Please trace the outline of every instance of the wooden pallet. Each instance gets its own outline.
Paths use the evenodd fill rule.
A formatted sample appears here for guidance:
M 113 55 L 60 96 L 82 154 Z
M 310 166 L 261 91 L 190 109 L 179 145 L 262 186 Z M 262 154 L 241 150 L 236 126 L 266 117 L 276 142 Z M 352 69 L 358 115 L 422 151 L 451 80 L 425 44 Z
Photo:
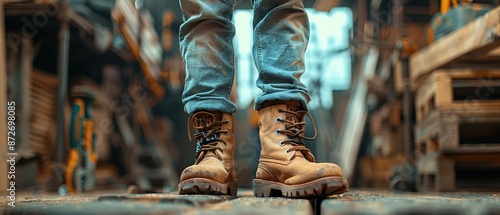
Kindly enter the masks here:
M 415 137 L 416 153 L 423 153 L 427 152 L 433 148 L 438 151 L 444 152 L 468 148 L 468 149 L 488 151 L 492 148 L 500 147 L 500 109 L 494 110 L 452 110 L 442 111 L 436 110 L 430 113 L 428 117 L 415 126 Z
M 410 86 L 412 90 L 416 90 L 421 83 L 421 79 L 433 71 L 442 68 L 498 68 L 500 64 L 500 7 L 497 7 L 483 16 L 444 37 L 430 45 L 423 48 L 411 56 L 409 60 L 410 78 Z
M 474 110 L 479 109 L 483 110 L 494 109 L 500 110 L 500 70 L 479 71 L 463 70 L 440 70 L 433 72 L 428 79 L 418 90 L 415 95 L 416 122 L 419 123 L 434 110 L 445 110 L 449 111 L 464 110 Z
M 500 190 L 500 183 L 497 182 L 500 180 L 500 149 L 497 148 L 488 152 L 480 152 L 467 149 L 461 150 L 456 150 L 453 152 L 441 153 L 437 152 L 429 153 L 419 159 L 417 163 L 417 175 L 416 186 L 418 191 L 459 191 L 463 190 L 486 191 Z

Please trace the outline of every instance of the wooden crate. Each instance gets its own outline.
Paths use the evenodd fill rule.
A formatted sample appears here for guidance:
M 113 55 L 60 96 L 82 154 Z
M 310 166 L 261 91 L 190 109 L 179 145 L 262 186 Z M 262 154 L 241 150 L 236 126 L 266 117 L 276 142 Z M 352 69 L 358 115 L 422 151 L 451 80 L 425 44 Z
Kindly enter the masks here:
M 486 191 L 500 190 L 500 164 L 500 150 L 491 150 L 488 152 L 480 152 L 467 149 L 463 149 L 452 152 L 443 153 L 437 152 L 429 153 L 421 157 L 417 162 L 417 170 L 416 187 L 418 191 Z
M 492 148 L 498 148 L 500 145 L 500 109 L 493 110 L 448 110 L 444 111 L 436 110 L 432 111 L 427 118 L 415 126 L 415 137 L 416 151 L 425 153 L 430 151 L 452 151 L 461 148 L 468 148 L 478 150 L 488 150 Z M 428 149 L 435 148 L 433 150 Z
M 465 110 L 489 110 L 500 110 L 500 70 L 482 71 L 458 70 L 438 70 L 433 73 L 418 90 L 415 95 L 415 102 L 416 120 L 418 124 L 434 110 L 444 110 L 448 111 Z

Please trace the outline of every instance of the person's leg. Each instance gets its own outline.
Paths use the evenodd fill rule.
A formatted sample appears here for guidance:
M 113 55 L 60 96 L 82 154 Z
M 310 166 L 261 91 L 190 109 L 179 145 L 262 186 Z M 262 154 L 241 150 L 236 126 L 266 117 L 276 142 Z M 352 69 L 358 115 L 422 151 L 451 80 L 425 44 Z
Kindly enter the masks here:
M 302 0 L 253 0 L 254 14 L 254 37 L 253 52 L 254 60 L 259 74 L 257 85 L 264 93 L 255 99 L 255 110 L 260 109 L 265 102 L 277 100 L 284 100 L 299 101 L 302 107 L 307 109 L 307 103 L 311 100 L 307 87 L 299 80 L 304 72 L 305 66 L 303 59 L 309 38 L 309 34 L 310 30 L 308 17 L 303 6 Z
M 315 138 L 304 137 L 305 131 L 305 116 L 310 117 L 316 130 L 312 117 L 307 111 L 307 107 L 310 97 L 306 86 L 299 80 L 305 69 L 304 56 L 309 36 L 309 21 L 302 0 L 254 0 L 254 56 L 259 75 L 257 86 L 263 90 L 263 94 L 255 99 L 255 107 L 259 112 L 259 134 L 262 148 L 255 180 L 253 182 L 255 196 L 317 197 L 346 192 L 348 188 L 347 182 L 343 177 L 342 171 L 337 165 L 330 163 L 316 163 L 312 152 L 305 147 L 304 140 L 311 140 Z
M 235 144 L 233 132 L 234 126 L 234 120 L 232 115 L 236 110 L 236 105 L 229 99 L 234 77 L 234 53 L 232 41 L 236 30 L 231 22 L 234 6 L 234 0 L 180 0 L 181 8 L 184 14 L 184 22 L 180 28 L 180 43 L 181 51 L 186 67 L 186 79 L 183 97 L 186 112 L 191 115 L 188 124 L 196 130 L 194 137 L 197 143 L 196 158 L 195 164 L 188 167 L 183 171 L 180 178 L 179 189 L 179 194 L 213 194 L 236 195 L 237 190 L 234 166 L 234 152 Z
M 233 38 L 235 34 L 235 28 L 231 21 L 232 19 L 234 7 L 234 0 L 180 0 L 180 4 L 184 15 L 184 22 L 180 27 L 180 47 L 182 56 L 186 66 L 186 76 L 185 85 L 182 97 L 185 107 L 185 111 L 189 114 L 193 114 L 198 111 L 219 111 L 227 113 L 234 113 L 236 110 L 236 105 L 229 100 L 234 77 L 234 57 Z

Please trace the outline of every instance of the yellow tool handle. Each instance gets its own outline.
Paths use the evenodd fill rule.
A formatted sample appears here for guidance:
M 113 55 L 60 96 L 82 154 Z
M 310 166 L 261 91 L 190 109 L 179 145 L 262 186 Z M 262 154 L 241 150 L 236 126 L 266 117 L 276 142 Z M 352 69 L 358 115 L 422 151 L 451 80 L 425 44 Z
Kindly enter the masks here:
M 95 164 L 97 163 L 98 157 L 95 151 L 93 143 L 92 131 L 93 129 L 93 121 L 91 120 L 86 120 L 85 127 L 84 140 L 84 144 L 88 154 L 92 163 Z
M 77 150 L 77 149 L 74 148 L 70 150 L 68 158 L 68 162 L 65 175 L 66 183 L 68 190 L 69 193 L 72 194 L 76 193 L 76 190 L 74 182 L 74 173 L 79 161 L 79 154 Z
M 451 6 L 452 4 L 454 8 L 458 6 L 458 0 L 441 0 L 441 13 L 443 14 L 447 13 L 450 9 Z M 449 4 L 451 3 L 451 5 Z

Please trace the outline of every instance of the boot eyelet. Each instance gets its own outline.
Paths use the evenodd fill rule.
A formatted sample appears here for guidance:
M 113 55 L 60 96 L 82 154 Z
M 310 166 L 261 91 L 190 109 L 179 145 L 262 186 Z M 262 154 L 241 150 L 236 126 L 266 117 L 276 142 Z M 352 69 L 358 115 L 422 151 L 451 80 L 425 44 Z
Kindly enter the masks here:
M 230 120 L 226 120 L 226 124 L 230 125 Z
M 279 118 L 278 116 L 275 121 L 277 123 L 279 123 L 281 120 L 280 116 Z
M 288 150 L 286 150 L 286 154 L 289 154 L 291 152 Z
M 281 141 L 279 145 L 280 147 L 284 147 L 285 145 L 284 141 Z
M 276 132 L 276 134 L 281 134 L 280 131 L 280 129 L 277 129 Z

